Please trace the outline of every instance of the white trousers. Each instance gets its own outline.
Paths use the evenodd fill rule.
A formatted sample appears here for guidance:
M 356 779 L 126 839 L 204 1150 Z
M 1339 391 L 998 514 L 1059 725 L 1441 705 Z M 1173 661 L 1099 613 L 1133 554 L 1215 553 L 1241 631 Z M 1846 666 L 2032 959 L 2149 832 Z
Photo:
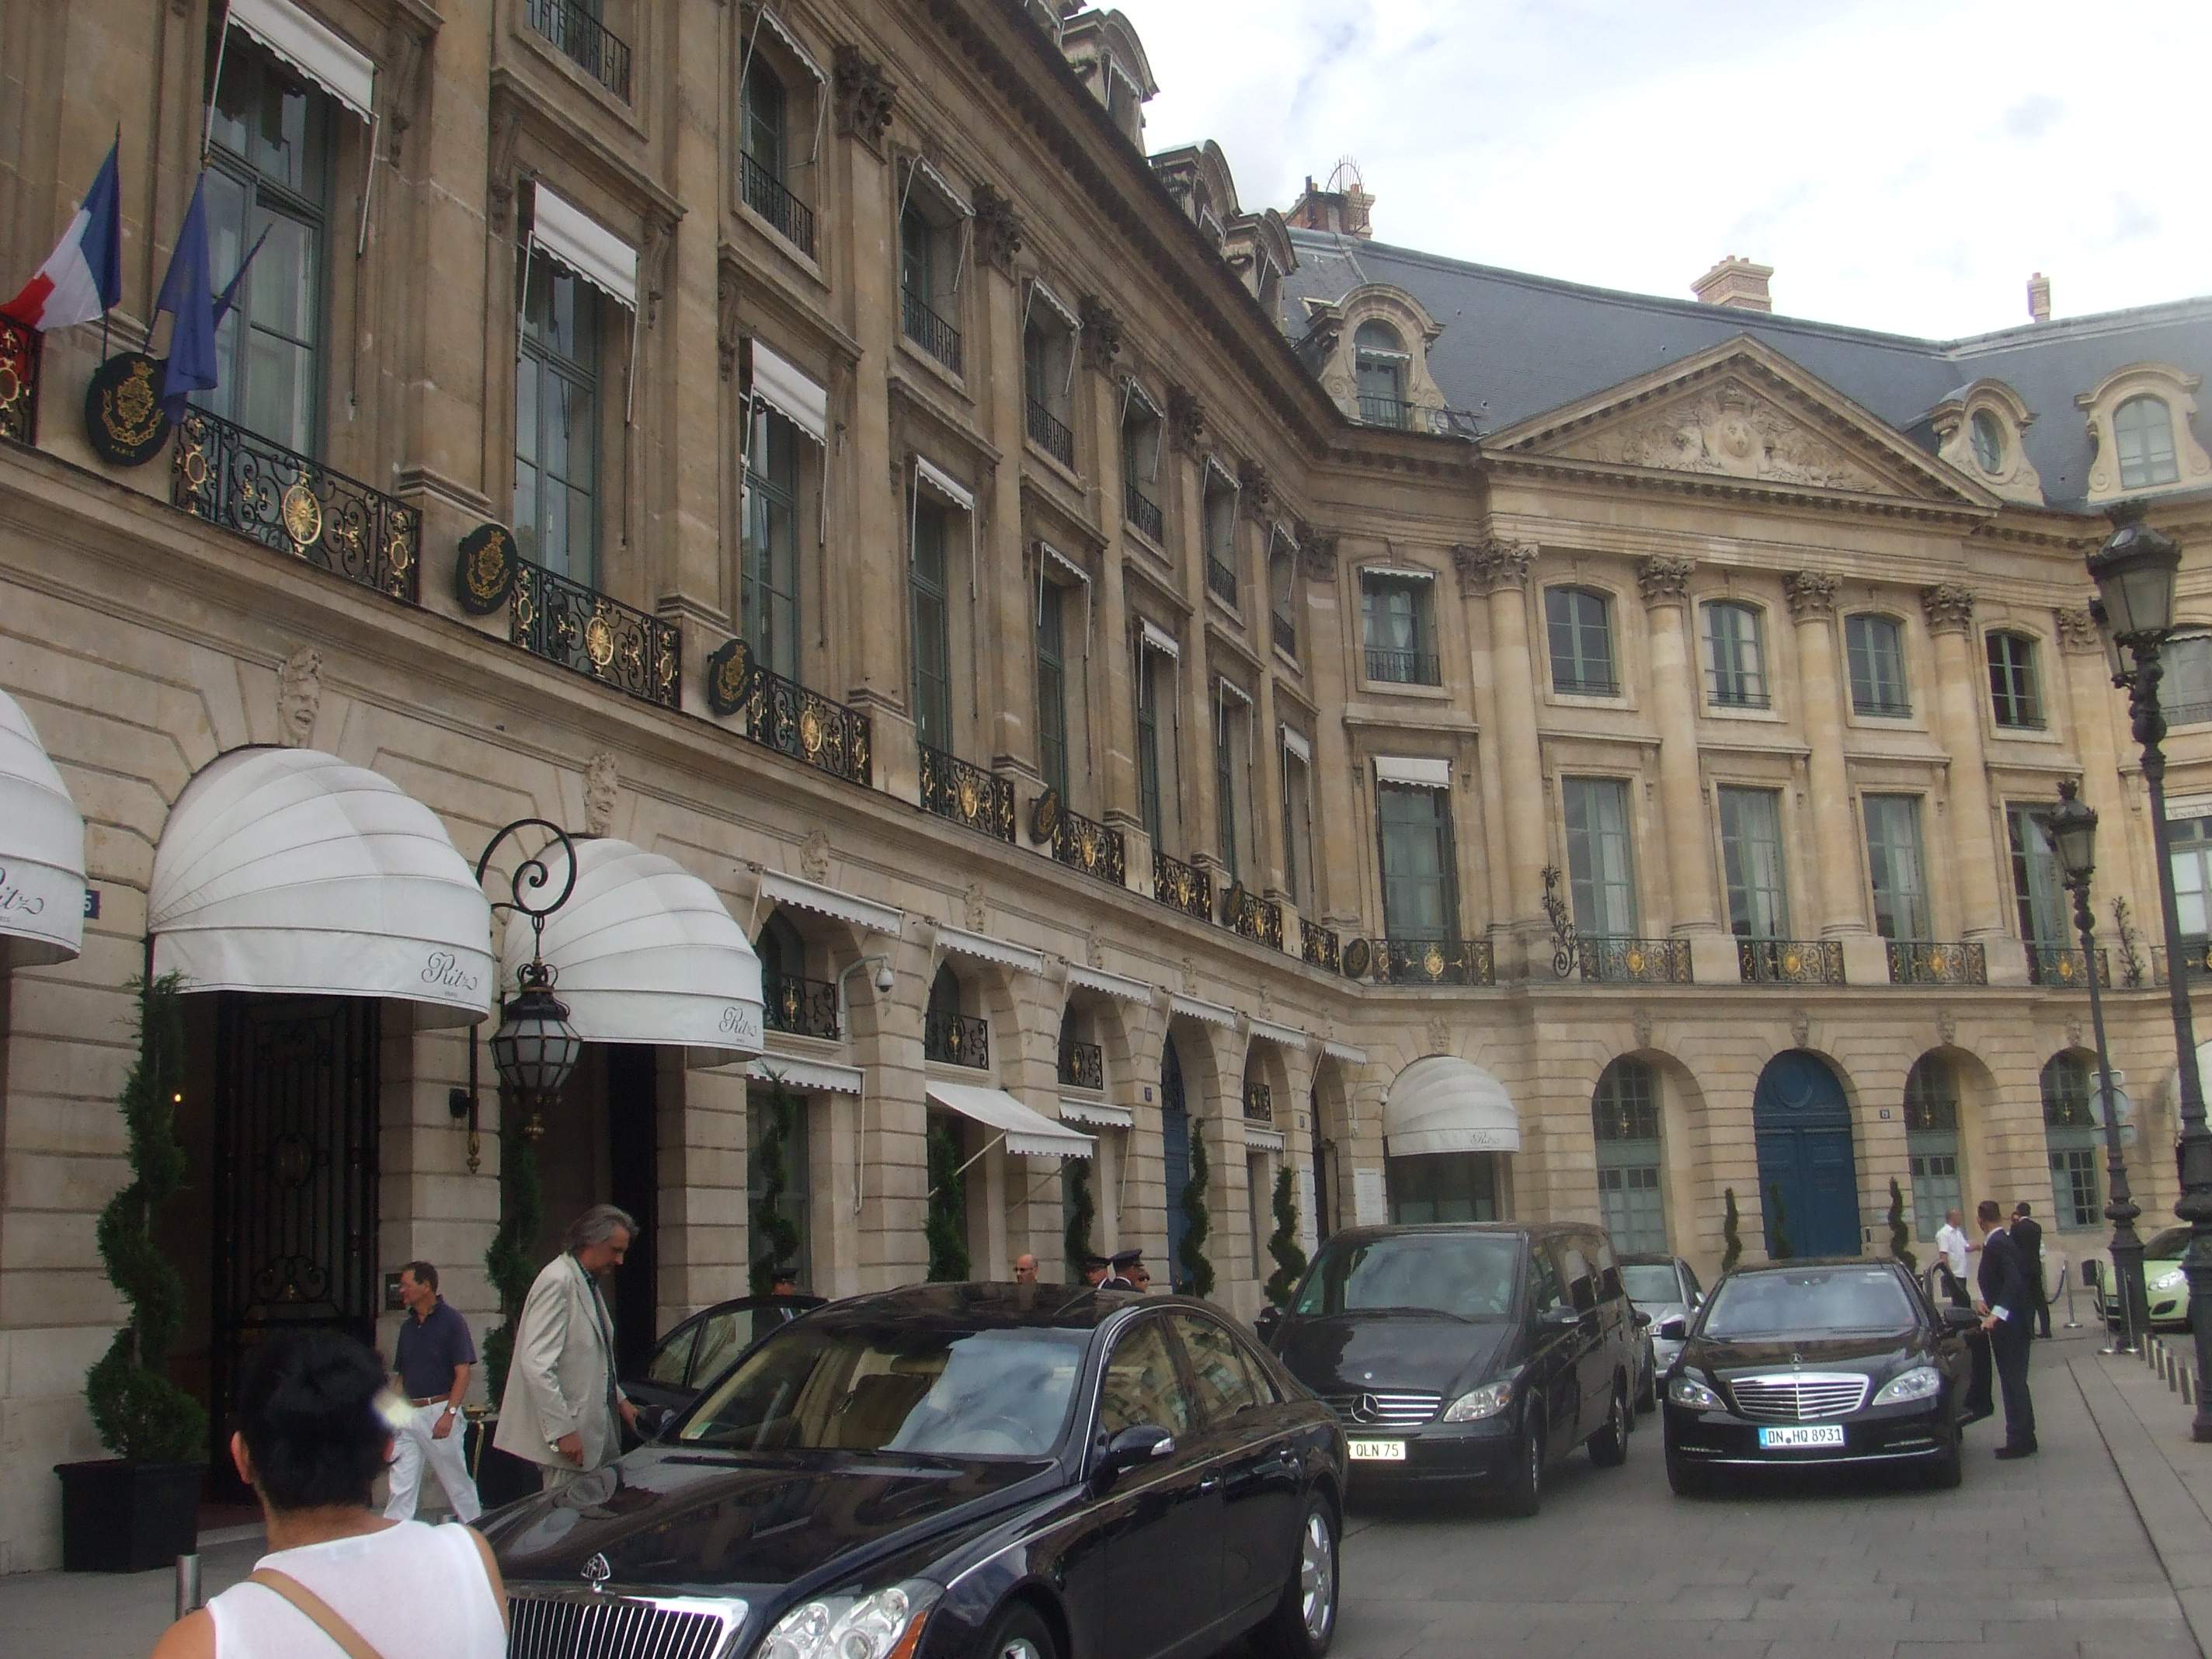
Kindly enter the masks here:
M 467 1471 L 465 1455 L 465 1420 L 457 1417 L 445 1438 L 434 1437 L 431 1431 L 442 1413 L 440 1406 L 416 1408 L 394 1437 L 394 1459 L 389 1472 L 389 1498 L 384 1513 L 392 1519 L 414 1519 L 425 1461 L 438 1478 L 457 1519 L 465 1523 L 474 1522 L 483 1510 L 475 1484 Z

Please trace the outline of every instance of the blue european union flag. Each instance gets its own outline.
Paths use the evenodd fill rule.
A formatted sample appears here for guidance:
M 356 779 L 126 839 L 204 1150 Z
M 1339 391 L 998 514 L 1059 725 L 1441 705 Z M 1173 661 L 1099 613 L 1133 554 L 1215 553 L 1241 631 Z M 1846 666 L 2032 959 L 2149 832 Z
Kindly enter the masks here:
M 162 389 L 162 405 L 173 422 L 182 421 L 190 392 L 213 389 L 218 383 L 216 314 L 210 267 L 210 249 L 204 197 L 205 176 L 204 170 L 196 185 L 155 303 L 155 316 L 169 311 L 173 320 Z

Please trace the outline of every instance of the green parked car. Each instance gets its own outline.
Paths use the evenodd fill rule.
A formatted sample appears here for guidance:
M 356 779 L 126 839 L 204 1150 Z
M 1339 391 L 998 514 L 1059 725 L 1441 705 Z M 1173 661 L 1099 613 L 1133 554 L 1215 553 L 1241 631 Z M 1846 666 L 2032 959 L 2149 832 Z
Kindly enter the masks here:
M 2176 1225 L 2159 1232 L 2145 1243 L 2144 1275 L 2148 1320 L 2153 1330 L 2190 1329 L 2190 1295 L 2182 1260 L 2191 1236 L 2188 1228 Z M 2100 1311 L 2109 1328 L 2117 1328 L 2122 1317 L 2117 1283 L 2108 1260 L 2101 1263 L 2106 1272 L 2099 1290 Z

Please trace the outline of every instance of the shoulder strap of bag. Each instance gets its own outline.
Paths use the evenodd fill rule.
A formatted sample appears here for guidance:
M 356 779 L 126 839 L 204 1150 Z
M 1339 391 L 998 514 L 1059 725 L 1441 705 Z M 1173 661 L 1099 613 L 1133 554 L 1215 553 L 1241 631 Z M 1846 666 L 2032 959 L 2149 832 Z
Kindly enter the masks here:
M 294 1577 L 277 1570 L 260 1567 L 249 1575 L 246 1582 L 258 1584 L 283 1598 L 320 1629 L 349 1659 L 382 1659 L 379 1654 L 357 1631 L 318 1595 Z

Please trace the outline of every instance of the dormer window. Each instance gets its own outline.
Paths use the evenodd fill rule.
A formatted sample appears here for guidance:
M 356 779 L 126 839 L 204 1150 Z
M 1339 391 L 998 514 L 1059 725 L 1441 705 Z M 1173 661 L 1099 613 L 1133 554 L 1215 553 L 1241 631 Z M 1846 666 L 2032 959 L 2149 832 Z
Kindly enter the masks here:
M 2178 482 L 2179 473 L 2170 408 L 2161 398 L 2144 393 L 2123 401 L 2113 415 L 2113 425 L 2122 488 L 2142 489 Z
M 2002 471 L 2006 446 L 2002 426 L 1995 413 L 1986 409 L 1975 412 L 1971 422 L 1971 438 L 1976 460 L 1984 472 L 1996 477 Z
M 1410 356 L 1398 331 L 1382 321 L 1372 320 L 1361 324 L 1353 336 L 1355 380 L 1361 422 L 1399 428 L 1407 423 L 1407 403 L 1406 392 Z

